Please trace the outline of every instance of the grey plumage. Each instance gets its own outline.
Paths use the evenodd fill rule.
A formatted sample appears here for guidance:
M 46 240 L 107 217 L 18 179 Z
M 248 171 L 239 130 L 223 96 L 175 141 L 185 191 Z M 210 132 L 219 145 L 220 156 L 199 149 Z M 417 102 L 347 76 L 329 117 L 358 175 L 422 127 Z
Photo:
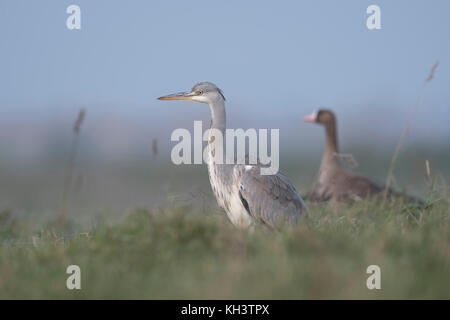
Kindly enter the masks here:
M 274 175 L 260 175 L 258 166 L 248 169 L 242 166 L 236 166 L 235 170 L 240 178 L 239 180 L 240 194 L 242 198 L 249 205 L 247 210 L 252 218 L 258 221 L 271 226 L 276 226 L 283 222 L 292 225 L 296 225 L 302 211 L 305 206 L 303 201 L 287 178 L 281 172 Z
M 215 138 L 210 131 L 208 147 L 208 170 L 211 186 L 220 207 L 224 209 L 232 223 L 236 226 L 246 228 L 258 224 L 262 224 L 272 227 L 279 227 L 285 225 L 296 225 L 306 207 L 303 201 L 296 191 L 294 187 L 284 175 L 280 173 L 273 175 L 260 175 L 261 166 L 256 164 L 221 164 L 215 162 L 215 150 L 212 145 Z M 224 136 L 226 125 L 225 98 L 221 90 L 211 83 L 207 82 L 202 82 L 195 85 L 189 92 L 170 95 L 159 98 L 161 100 L 188 100 L 206 103 L 210 106 L 212 120 L 211 129 L 220 130 Z

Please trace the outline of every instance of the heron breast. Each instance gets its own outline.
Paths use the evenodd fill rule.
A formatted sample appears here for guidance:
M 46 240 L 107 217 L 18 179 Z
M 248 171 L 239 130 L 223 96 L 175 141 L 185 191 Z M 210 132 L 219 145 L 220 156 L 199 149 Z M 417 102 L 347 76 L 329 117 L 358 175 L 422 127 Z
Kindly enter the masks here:
M 245 228 L 249 227 L 252 223 L 252 219 L 245 208 L 239 196 L 239 184 L 232 180 L 228 180 L 220 175 L 225 173 L 220 171 L 220 169 L 214 163 L 210 163 L 208 166 L 209 175 L 211 186 L 219 206 L 223 208 L 226 212 L 228 217 L 233 224 L 238 227 Z M 227 183 L 227 181 L 231 182 Z

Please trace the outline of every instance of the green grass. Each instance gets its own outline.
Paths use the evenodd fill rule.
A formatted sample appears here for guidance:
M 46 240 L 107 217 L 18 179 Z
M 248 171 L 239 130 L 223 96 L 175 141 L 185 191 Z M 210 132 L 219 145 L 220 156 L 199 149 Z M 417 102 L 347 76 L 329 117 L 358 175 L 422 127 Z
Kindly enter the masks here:
M 139 209 L 128 212 L 119 223 L 98 222 L 88 230 L 80 230 L 70 223 L 60 226 L 51 223 L 37 228 L 29 221 L 21 220 L 6 212 L 0 213 L 0 299 L 34 298 L 65 299 L 133 298 L 142 299 L 346 299 L 415 299 L 450 299 L 450 205 L 443 200 L 426 209 L 405 206 L 401 202 L 381 203 L 370 201 L 338 208 L 326 207 L 311 207 L 309 215 L 302 217 L 300 225 L 295 229 L 276 232 L 261 230 L 250 232 L 238 230 L 228 223 L 222 212 L 204 213 L 197 207 L 181 207 L 150 211 Z M 82 289 L 70 291 L 66 287 L 66 267 L 72 263 L 81 267 Z M 373 263 L 381 267 L 381 290 L 368 290 L 366 286 L 366 268 Z

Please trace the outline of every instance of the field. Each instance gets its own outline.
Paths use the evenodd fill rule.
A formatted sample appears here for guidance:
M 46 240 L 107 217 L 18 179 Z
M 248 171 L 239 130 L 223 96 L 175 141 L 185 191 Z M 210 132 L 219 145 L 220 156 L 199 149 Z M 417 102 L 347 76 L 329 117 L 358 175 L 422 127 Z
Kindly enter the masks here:
M 450 44 L 442 40 L 450 29 L 450 1 L 391 1 L 311 1 L 261 2 L 199 1 L 195 3 L 179 1 L 139 1 L 130 6 L 123 1 L 81 1 L 76 5 L 63 1 L 0 1 L 0 27 L 3 31 L 0 69 L 0 299 L 450 299 L 450 95 Z M 176 144 L 183 145 L 182 158 L 198 160 L 192 153 L 216 139 L 201 139 L 209 124 L 230 129 L 244 129 L 249 137 L 244 139 L 246 152 L 257 151 L 261 161 L 265 152 L 306 201 L 309 211 L 303 214 L 297 226 L 280 230 L 239 230 L 230 223 L 212 193 L 205 163 L 176 165 L 172 153 Z M 316 182 L 326 140 L 337 147 L 327 154 L 338 157 L 344 167 L 396 192 L 423 200 L 421 206 L 399 199 L 370 199 L 348 204 L 315 204 L 306 198 Z M 337 118 L 337 142 L 330 136 L 332 125 L 324 129 L 320 109 L 332 109 Z M 68 266 L 78 266 L 81 271 L 81 289 L 68 289 Z M 382 288 L 369 289 L 370 267 L 380 267 Z M 177 102 L 164 102 L 156 98 L 182 90 L 192 92 Z M 240 147 L 226 138 L 226 151 Z M 264 129 L 269 129 L 270 143 L 264 143 Z M 217 86 L 201 84 L 197 81 L 213 81 Z
M 151 211 L 139 209 L 129 211 L 117 222 L 98 221 L 82 232 L 74 222 L 51 221 L 37 229 L 25 220 L 17 219 L 7 211 L 0 213 L 0 239 L 3 244 L 0 248 L 0 298 L 97 299 L 101 298 L 138 299 L 333 299 L 415 299 L 450 299 L 450 217 L 448 199 L 437 199 L 429 207 L 423 208 L 407 205 L 400 201 L 384 202 L 369 201 L 339 208 L 311 206 L 309 214 L 304 216 L 296 229 L 273 232 L 258 230 L 251 233 L 238 230 L 228 223 L 222 212 L 216 210 L 206 211 L 194 206 L 172 207 Z M 66 285 L 66 267 L 76 263 L 81 269 L 81 290 L 67 290 Z M 381 290 L 368 290 L 366 286 L 366 267 L 374 264 L 381 267 Z
M 450 299 L 450 199 L 448 189 L 450 155 L 444 149 L 439 153 L 415 147 L 401 152 L 395 172 L 394 187 L 420 197 L 426 201 L 427 206 L 420 208 L 400 201 L 368 201 L 336 207 L 328 205 L 320 206 L 308 202 L 309 214 L 303 216 L 297 228 L 272 232 L 258 229 L 253 232 L 239 231 L 229 223 L 224 212 L 217 207 L 209 185 L 205 166 L 168 166 L 163 155 L 143 157 L 140 161 L 128 159 L 108 163 L 80 157 L 76 163 L 73 185 L 69 194 L 65 221 L 58 220 L 66 160 L 56 157 L 33 163 L 2 162 L 0 175 L 0 299 L 166 299 L 433 299 Z M 308 158 L 304 155 L 282 156 L 282 167 L 301 194 L 305 194 L 313 180 L 321 152 L 320 148 Z M 361 165 L 357 170 L 381 182 L 389 166 L 390 154 L 369 152 L 363 149 L 350 148 Z M 377 264 L 381 269 L 381 290 L 368 290 L 366 268 Z M 81 290 L 67 290 L 68 265 L 78 265 L 81 269 Z M 427 177 L 424 163 L 425 158 L 431 162 L 431 173 Z

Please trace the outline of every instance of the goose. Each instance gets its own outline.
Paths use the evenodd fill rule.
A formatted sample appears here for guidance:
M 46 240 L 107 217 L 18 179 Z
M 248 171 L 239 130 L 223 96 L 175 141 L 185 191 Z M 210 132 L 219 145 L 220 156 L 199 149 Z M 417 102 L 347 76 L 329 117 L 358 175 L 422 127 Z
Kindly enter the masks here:
M 317 182 L 313 190 L 308 197 L 311 201 L 321 202 L 330 200 L 336 202 L 358 201 L 363 199 L 382 194 L 385 190 L 384 186 L 379 185 L 366 177 L 346 170 L 343 167 L 340 162 L 337 133 L 337 123 L 335 114 L 330 110 L 324 109 L 320 109 L 305 117 L 304 122 L 315 123 L 324 126 L 326 135 L 325 149 L 319 170 Z M 390 197 L 394 195 L 406 198 L 408 202 L 412 202 L 421 203 L 421 201 L 409 196 L 395 192 L 389 188 L 386 195 Z

